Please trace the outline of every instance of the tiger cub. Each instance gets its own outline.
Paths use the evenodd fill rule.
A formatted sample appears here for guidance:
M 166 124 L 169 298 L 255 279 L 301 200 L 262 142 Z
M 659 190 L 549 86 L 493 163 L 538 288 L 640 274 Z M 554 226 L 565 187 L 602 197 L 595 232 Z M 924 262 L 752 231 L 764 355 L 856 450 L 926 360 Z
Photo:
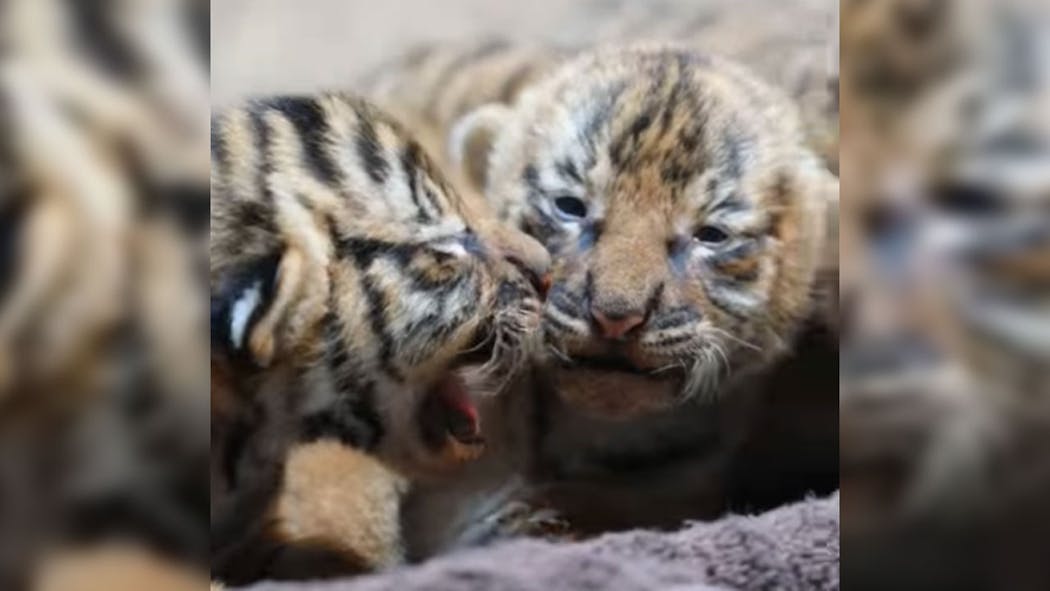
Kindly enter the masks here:
M 212 192 L 210 261 L 212 350 L 212 462 L 213 574 L 228 583 L 303 575 L 313 577 L 363 568 L 361 557 L 342 549 L 292 547 L 282 544 L 271 517 L 289 447 L 301 442 L 334 440 L 372 455 L 403 474 L 426 476 L 446 471 L 477 457 L 483 446 L 473 395 L 495 390 L 520 366 L 539 321 L 549 257 L 536 241 L 499 223 L 486 204 L 460 195 L 435 168 L 417 141 L 399 124 L 363 100 L 344 94 L 264 98 L 216 114 L 212 121 Z M 381 484 L 382 470 L 364 467 L 355 483 L 363 494 L 397 495 L 402 487 Z M 322 462 L 338 470 L 354 463 Z
M 827 492 L 837 487 L 837 343 L 832 320 L 837 282 L 836 258 L 837 180 L 810 146 L 795 104 L 779 91 L 734 62 L 676 45 L 629 45 L 582 52 L 515 88 L 512 99 L 483 105 L 445 126 L 452 161 L 462 157 L 463 178 L 493 203 L 501 218 L 534 236 L 552 253 L 552 286 L 543 310 L 544 355 L 534 358 L 534 371 L 515 383 L 516 398 L 534 405 L 529 411 L 513 410 L 514 415 L 531 417 L 521 441 L 504 446 L 521 454 L 508 464 L 523 466 L 541 504 L 550 505 L 582 533 L 641 526 L 676 526 L 683 518 L 713 516 L 728 508 L 767 506 L 817 490 Z M 423 554 L 445 546 L 447 538 L 422 541 Z M 413 513 L 431 529 L 427 500 Z M 792 455 L 776 440 L 803 447 Z M 441 104 L 458 104 L 454 97 L 441 95 Z

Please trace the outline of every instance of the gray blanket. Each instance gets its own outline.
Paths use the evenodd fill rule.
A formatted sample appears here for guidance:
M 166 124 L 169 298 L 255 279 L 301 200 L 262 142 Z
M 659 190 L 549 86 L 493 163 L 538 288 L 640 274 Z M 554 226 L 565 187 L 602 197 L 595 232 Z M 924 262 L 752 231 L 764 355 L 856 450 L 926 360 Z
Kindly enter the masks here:
M 839 586 L 839 500 L 837 494 L 827 498 L 804 501 L 755 516 L 731 515 L 713 522 L 693 523 L 676 532 L 633 531 L 606 535 L 584 542 L 557 544 L 534 540 L 521 540 L 435 559 L 425 564 L 343 582 L 287 585 L 265 584 L 253 587 L 253 591 L 568 591 L 591 590 L 630 591 L 694 591 L 735 589 L 790 590 L 837 590 Z

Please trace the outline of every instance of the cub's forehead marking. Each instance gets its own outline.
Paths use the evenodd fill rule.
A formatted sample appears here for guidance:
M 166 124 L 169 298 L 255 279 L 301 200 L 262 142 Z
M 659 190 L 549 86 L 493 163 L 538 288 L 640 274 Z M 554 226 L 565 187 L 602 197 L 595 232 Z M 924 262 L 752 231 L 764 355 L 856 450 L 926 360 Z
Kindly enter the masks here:
M 668 196 L 668 205 L 691 225 L 700 215 L 741 231 L 750 231 L 762 221 L 755 210 L 765 193 L 756 193 L 750 176 L 761 158 L 763 106 L 767 101 L 759 84 L 733 68 L 715 68 L 711 57 L 691 51 L 666 49 L 598 54 L 581 63 L 576 72 L 594 70 L 603 73 L 584 85 L 567 74 L 559 80 L 555 92 L 562 109 L 547 110 L 546 124 L 535 120 L 533 130 L 535 154 L 521 177 L 535 211 L 532 224 L 546 225 L 554 211 L 546 201 L 560 191 L 587 199 L 592 214 L 621 188 L 624 192 L 651 195 L 644 202 L 652 203 L 653 190 Z M 756 110 L 754 119 L 741 108 Z
M 582 146 L 595 146 L 607 155 L 614 175 L 631 175 L 650 169 L 657 170 L 663 185 L 682 188 L 710 167 L 717 167 L 726 178 L 739 179 L 746 174 L 756 142 L 745 125 L 735 121 L 732 113 L 721 114 L 725 104 L 716 97 L 711 97 L 688 72 L 681 72 L 676 80 L 664 73 L 664 79 L 642 80 L 632 86 L 633 92 L 621 92 L 617 99 L 599 107 L 584 108 L 583 112 L 598 116 L 592 121 L 601 121 L 587 136 L 587 143 L 577 142 Z M 596 164 L 595 154 L 589 150 L 587 162 L 590 169 Z M 573 171 L 563 169 L 564 177 L 573 179 Z M 575 120 L 585 120 L 585 116 L 576 116 Z

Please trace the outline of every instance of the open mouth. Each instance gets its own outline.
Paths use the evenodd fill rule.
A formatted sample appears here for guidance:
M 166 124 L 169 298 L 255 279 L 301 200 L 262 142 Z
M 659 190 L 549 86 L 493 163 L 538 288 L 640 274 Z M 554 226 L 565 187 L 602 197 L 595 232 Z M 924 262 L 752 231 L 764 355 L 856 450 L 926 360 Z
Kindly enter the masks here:
M 428 389 L 419 410 L 420 427 L 425 442 L 434 449 L 439 449 L 445 446 L 449 439 L 467 446 L 476 446 L 484 443 L 478 410 L 464 379 L 453 370 Z
M 479 335 L 472 346 L 456 357 L 448 369 L 426 391 L 417 412 L 417 418 L 424 443 L 434 451 L 444 450 L 451 445 L 468 449 L 479 448 L 485 444 L 481 432 L 480 416 L 474 396 L 463 374 L 466 368 L 482 366 L 491 360 L 494 350 L 493 339 Z
M 464 367 L 483 365 L 491 361 L 494 353 L 495 341 L 488 330 L 481 330 L 475 338 L 471 345 L 453 359 L 449 372 L 453 372 Z

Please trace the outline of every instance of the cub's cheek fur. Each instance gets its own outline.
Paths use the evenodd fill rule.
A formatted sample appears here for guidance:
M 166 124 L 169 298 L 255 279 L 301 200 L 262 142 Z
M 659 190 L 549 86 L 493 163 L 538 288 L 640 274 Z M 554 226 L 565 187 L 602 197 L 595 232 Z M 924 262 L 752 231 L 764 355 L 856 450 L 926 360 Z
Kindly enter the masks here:
M 407 481 L 367 455 L 330 439 L 298 446 L 290 451 L 284 474 L 283 488 L 272 512 L 276 536 L 284 542 L 319 544 L 346 556 L 348 563 L 365 565 L 368 571 L 391 567 L 403 561 L 403 550 L 400 540 L 400 505 L 402 496 L 407 490 Z

